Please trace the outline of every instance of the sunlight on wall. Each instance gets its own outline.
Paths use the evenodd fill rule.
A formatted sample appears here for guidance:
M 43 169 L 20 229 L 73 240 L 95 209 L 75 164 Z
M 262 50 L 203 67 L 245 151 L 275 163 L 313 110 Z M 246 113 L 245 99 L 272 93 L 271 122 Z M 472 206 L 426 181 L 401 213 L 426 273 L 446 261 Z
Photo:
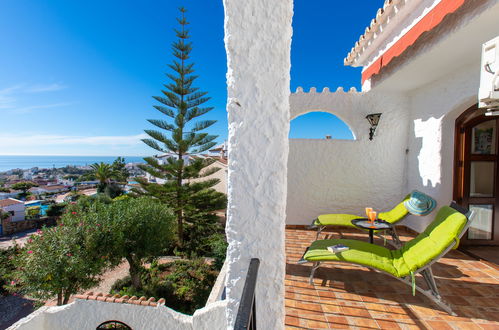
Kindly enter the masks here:
M 292 120 L 290 128 L 289 138 L 294 139 L 325 139 L 328 135 L 333 139 L 353 140 L 354 138 L 352 132 L 346 123 L 336 116 L 329 113 L 315 111 L 317 112 L 310 112 L 300 116 Z

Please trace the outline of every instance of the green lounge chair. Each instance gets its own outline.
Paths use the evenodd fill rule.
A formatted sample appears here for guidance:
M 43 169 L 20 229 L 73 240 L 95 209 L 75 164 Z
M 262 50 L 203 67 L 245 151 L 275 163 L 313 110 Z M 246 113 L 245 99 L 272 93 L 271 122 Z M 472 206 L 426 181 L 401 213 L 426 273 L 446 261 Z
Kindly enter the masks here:
M 315 241 L 305 252 L 299 263 L 313 262 L 309 283 L 313 284 L 313 275 L 322 262 L 333 261 L 340 261 L 365 266 L 390 275 L 406 284 L 413 287 L 413 294 L 417 290 L 429 298 L 448 313 L 454 315 L 450 307 L 442 300 L 432 273 L 431 266 L 450 250 L 457 247 L 460 238 L 467 230 L 472 220 L 472 213 L 454 203 L 449 206 L 445 206 L 440 209 L 434 221 L 419 235 L 396 250 L 390 250 L 384 247 L 357 240 L 340 239 L 320 240 Z M 349 250 L 334 254 L 326 248 L 337 244 L 342 244 L 348 246 Z M 428 287 L 428 291 L 415 284 L 414 275 L 419 273 L 422 275 Z
M 351 214 L 325 214 L 323 215 L 319 215 L 312 223 L 309 228 L 313 229 L 317 229 L 316 239 L 318 239 L 322 231 L 329 226 L 337 226 L 358 228 L 352 224 L 352 220 L 365 217 Z M 404 204 L 404 202 L 410 199 L 410 193 L 398 204 L 392 209 L 386 212 L 381 212 L 378 214 L 378 218 L 393 224 L 405 218 L 409 213 Z M 387 231 L 392 237 L 395 246 L 400 246 L 400 241 L 396 232 L 395 228 Z M 376 233 L 378 237 L 380 235 Z

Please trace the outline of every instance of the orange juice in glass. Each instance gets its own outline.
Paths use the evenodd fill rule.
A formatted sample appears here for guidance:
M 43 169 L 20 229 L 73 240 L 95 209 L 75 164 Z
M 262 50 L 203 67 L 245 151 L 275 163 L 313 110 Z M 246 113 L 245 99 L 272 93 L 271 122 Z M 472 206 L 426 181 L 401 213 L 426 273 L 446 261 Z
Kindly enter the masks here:
M 376 221 L 377 212 L 373 211 L 370 211 L 368 215 L 368 219 L 370 220 L 371 224 L 371 228 L 375 228 L 374 223 L 375 219 Z
M 365 208 L 366 216 L 369 217 L 369 213 L 373 211 L 374 210 L 370 207 L 367 207 Z

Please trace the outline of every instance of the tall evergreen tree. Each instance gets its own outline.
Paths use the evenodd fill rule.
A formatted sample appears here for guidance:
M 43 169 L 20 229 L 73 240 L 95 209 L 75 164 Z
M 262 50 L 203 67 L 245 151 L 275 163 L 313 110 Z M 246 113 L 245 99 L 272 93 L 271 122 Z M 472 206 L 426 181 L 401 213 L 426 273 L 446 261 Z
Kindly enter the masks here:
M 193 224 L 204 215 L 209 215 L 214 211 L 225 207 L 226 201 L 225 194 L 218 193 L 211 188 L 219 182 L 218 179 L 192 180 L 209 176 L 220 169 L 212 167 L 205 169 L 215 161 L 209 158 L 195 156 L 215 146 L 216 135 L 211 135 L 203 131 L 214 124 L 215 120 L 194 120 L 212 110 L 212 107 L 201 106 L 208 101 L 207 92 L 203 92 L 192 86 L 197 77 L 194 73 L 194 63 L 189 63 L 192 44 L 189 40 L 188 22 L 185 17 L 186 10 L 179 7 L 180 17 L 176 19 L 180 25 L 180 30 L 174 29 L 178 39 L 172 43 L 172 53 L 175 58 L 168 66 L 173 72 L 165 74 L 171 81 L 164 85 L 163 96 L 154 97 L 160 104 L 153 107 L 166 116 L 166 120 L 153 119 L 147 120 L 158 129 L 144 131 L 151 137 L 143 140 L 149 147 L 167 155 L 165 162 L 159 162 L 157 158 L 151 157 L 144 158 L 148 165 L 141 166 L 144 170 L 154 177 L 166 180 L 161 184 L 148 182 L 140 179 L 141 189 L 135 189 L 135 193 L 151 195 L 161 200 L 174 209 L 177 220 L 177 227 L 178 243 L 181 248 L 184 242 L 184 223 Z

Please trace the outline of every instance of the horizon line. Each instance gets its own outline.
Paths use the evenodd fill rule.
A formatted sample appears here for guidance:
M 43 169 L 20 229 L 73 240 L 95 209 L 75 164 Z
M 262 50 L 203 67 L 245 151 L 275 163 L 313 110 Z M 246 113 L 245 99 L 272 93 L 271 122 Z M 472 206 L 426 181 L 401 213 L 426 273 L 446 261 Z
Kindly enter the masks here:
M 73 154 L 0 154 L 0 158 L 2 156 L 54 156 L 59 157 L 63 156 L 68 157 L 147 157 L 152 155 L 87 155 L 77 154 L 79 155 Z

